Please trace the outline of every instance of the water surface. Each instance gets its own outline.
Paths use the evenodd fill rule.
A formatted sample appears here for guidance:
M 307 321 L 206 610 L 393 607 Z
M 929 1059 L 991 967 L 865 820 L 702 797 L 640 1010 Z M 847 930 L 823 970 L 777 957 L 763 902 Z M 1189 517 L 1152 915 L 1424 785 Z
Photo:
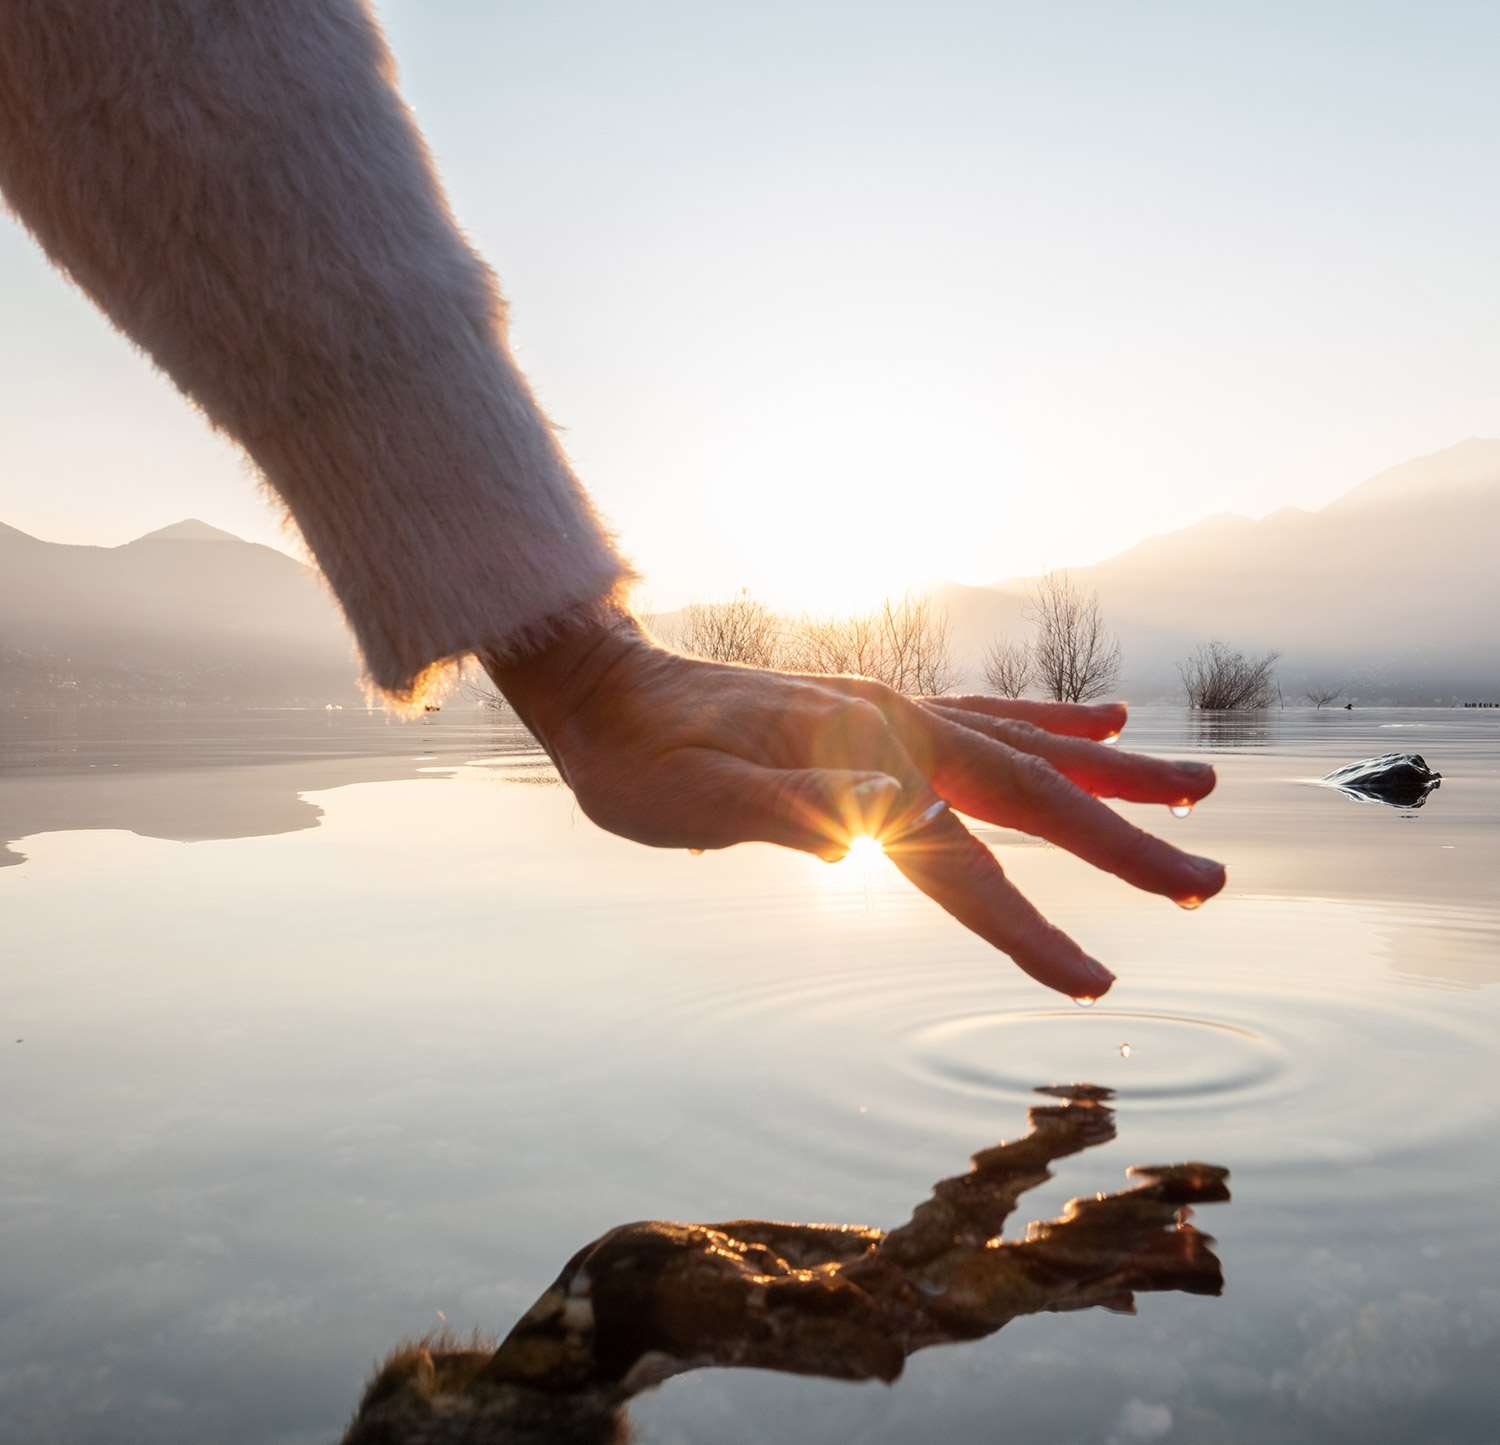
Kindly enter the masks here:
M 981 829 L 1020 886 L 1121 976 L 1109 998 L 1085 1013 L 1031 982 L 913 893 L 883 860 L 834 867 L 758 845 L 700 858 L 637 849 L 590 826 L 516 728 L 477 710 L 405 727 L 357 714 L 0 716 L 0 1439 L 303 1442 L 335 1439 L 378 1355 L 439 1323 L 502 1334 L 580 1245 L 627 1219 L 779 1218 L 893 1226 L 973 1152 L 1021 1134 L 1038 1085 L 1084 1081 L 1115 1090 L 1116 1139 L 1058 1164 L 1015 1225 L 1056 1214 L 1071 1196 L 1119 1189 L 1127 1165 L 1197 1158 L 1231 1169 L 1234 1201 L 1202 1213 L 1227 1281 L 1223 1297 L 1143 1296 L 1135 1318 L 1094 1311 L 1019 1318 L 994 1338 L 920 1353 L 894 1387 L 709 1370 L 667 1383 L 632 1411 L 644 1442 L 1036 1441 L 1495 1441 L 1500 1288 L 1493 1241 L 1499 1166 L 1500 932 L 1492 886 L 1500 859 L 1500 716 L 1435 710 L 1291 711 L 1232 721 L 1144 709 L 1122 741 L 1217 763 L 1220 791 L 1186 820 L 1154 808 L 1125 810 L 1232 869 L 1227 893 L 1190 915 L 1017 834 Z M 1445 780 L 1417 812 L 1360 803 L 1314 785 L 1334 765 L 1401 748 L 1422 752 Z

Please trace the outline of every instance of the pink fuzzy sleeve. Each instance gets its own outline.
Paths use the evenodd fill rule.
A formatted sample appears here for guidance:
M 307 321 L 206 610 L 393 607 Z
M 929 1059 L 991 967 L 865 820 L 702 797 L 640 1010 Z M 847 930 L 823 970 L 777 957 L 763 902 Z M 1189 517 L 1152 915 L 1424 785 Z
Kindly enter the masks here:
M 0 190 L 46 251 L 214 422 L 242 445 L 283 500 L 331 584 L 360 645 L 370 681 L 392 697 L 411 701 L 443 665 L 481 648 L 512 658 L 606 606 L 630 577 L 506 347 L 504 305 L 493 276 L 457 228 L 417 128 L 396 91 L 391 56 L 364 0 L 4 0 L 0 5 Z

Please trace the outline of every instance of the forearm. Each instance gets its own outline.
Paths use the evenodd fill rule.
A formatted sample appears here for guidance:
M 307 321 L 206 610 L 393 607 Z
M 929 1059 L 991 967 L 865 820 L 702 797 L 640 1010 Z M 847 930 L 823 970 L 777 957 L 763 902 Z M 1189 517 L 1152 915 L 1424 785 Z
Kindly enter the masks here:
M 0 189 L 49 254 L 254 460 L 290 510 L 355 629 L 372 681 L 392 694 L 410 694 L 430 664 L 474 651 L 511 659 L 594 612 L 628 576 L 505 346 L 503 305 L 492 276 L 456 228 L 420 138 L 394 87 L 390 57 L 362 0 L 8 0 L 0 8 Z

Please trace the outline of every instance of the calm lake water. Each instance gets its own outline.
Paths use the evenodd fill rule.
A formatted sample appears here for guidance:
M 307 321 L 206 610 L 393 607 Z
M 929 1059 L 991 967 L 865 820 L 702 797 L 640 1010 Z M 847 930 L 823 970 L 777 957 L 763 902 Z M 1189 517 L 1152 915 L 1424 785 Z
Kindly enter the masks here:
M 625 1220 L 764 1217 L 895 1226 L 976 1151 L 1023 1133 L 1036 1086 L 1079 1080 L 1115 1089 L 1117 1138 L 1067 1159 L 1021 1203 L 1008 1237 L 1081 1195 L 1123 1187 L 1127 1166 L 1194 1158 L 1229 1168 L 1232 1200 L 1196 1213 L 1224 1265 L 1223 1297 L 1143 1294 L 1134 1318 L 1099 1310 L 1021 1317 L 994 1337 L 917 1354 L 893 1388 L 721 1370 L 689 1374 L 642 1398 L 631 1413 L 644 1442 L 1267 1442 L 1500 1441 L 1500 1209 L 1500 712 L 1295 710 L 1227 723 L 1149 708 L 1135 715 L 1123 743 L 1217 762 L 1220 790 L 1188 819 L 1128 808 L 1168 836 L 1231 865 L 1228 891 L 1190 914 L 1014 834 L 984 833 L 1021 887 L 1121 976 L 1110 998 L 1086 1012 L 1039 988 L 913 893 L 883 859 L 830 866 L 762 846 L 697 858 L 638 849 L 595 830 L 513 726 L 479 711 L 404 726 L 352 713 L 0 718 L 0 920 L 0 1439 L 19 1442 L 320 1442 L 335 1439 L 377 1357 L 440 1323 L 502 1335 L 580 1245 Z M 1402 813 L 1310 785 L 1337 764 L 1396 749 L 1420 751 L 1445 779 L 1421 811 Z

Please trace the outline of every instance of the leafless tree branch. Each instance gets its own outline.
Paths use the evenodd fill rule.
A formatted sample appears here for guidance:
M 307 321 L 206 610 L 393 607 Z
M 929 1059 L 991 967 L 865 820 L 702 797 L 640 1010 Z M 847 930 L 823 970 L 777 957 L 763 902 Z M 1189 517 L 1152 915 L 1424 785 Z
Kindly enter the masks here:
M 1321 683 L 1310 688 L 1303 694 L 1307 702 L 1320 709 L 1326 705 L 1337 702 L 1343 695 L 1344 689 L 1342 685 L 1331 687 Z
M 1022 696 L 1032 681 L 1036 667 L 1031 645 L 1024 641 L 1011 641 L 1003 637 L 988 646 L 983 659 L 984 676 L 991 689 L 1000 696 L 1014 698 Z
M 739 663 L 761 668 L 773 668 L 781 664 L 784 626 L 782 619 L 742 589 L 736 598 L 724 602 L 693 604 L 687 607 L 683 615 L 677 644 L 683 651 L 709 661 Z
M 1040 579 L 1033 588 L 1027 611 L 1036 628 L 1033 652 L 1036 679 L 1046 694 L 1056 700 L 1087 702 L 1108 693 L 1117 685 L 1122 667 L 1119 639 L 1104 626 L 1097 592 L 1082 593 L 1066 573 L 1054 572 Z
M 1252 658 L 1216 640 L 1199 646 L 1190 658 L 1178 665 L 1190 707 L 1208 710 L 1232 710 L 1266 708 L 1277 697 L 1274 668 L 1280 653 L 1268 652 L 1259 658 Z
M 906 596 L 899 600 L 887 599 L 875 613 L 843 617 L 801 617 L 789 630 L 785 664 L 795 670 L 825 675 L 852 674 L 875 679 L 902 693 L 928 695 L 948 692 L 958 679 L 953 663 L 948 616 L 931 598 Z

